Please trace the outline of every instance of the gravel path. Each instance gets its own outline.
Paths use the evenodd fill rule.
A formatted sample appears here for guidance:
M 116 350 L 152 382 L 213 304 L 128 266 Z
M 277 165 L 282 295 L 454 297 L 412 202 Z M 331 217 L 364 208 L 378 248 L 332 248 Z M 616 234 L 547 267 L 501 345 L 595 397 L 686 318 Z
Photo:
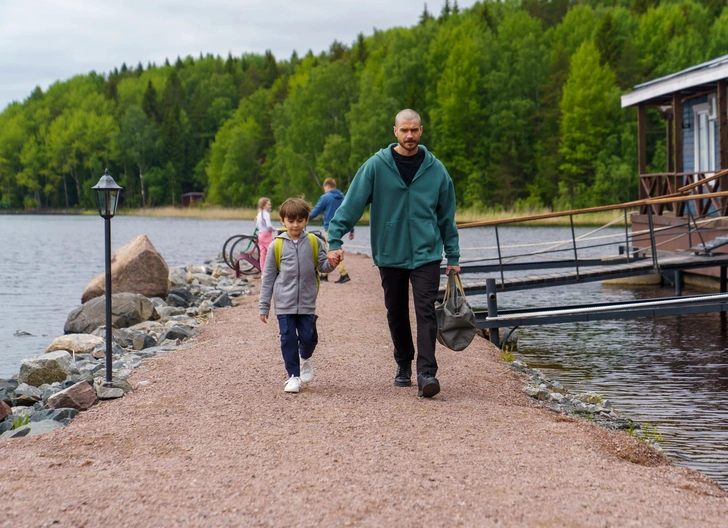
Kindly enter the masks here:
M 322 283 L 319 304 L 320 345 L 315 355 L 316 379 L 297 395 L 283 393 L 285 373 L 279 351 L 276 322 L 265 325 L 257 318 L 257 296 L 242 299 L 236 308 L 219 310 L 189 348 L 150 360 L 129 379 L 137 390 L 121 400 L 103 403 L 78 416 L 68 427 L 35 437 L 0 442 L 3 463 L 0 491 L 4 508 L 1 526 L 289 526 L 521 526 L 528 527 L 725 526 L 728 521 L 728 493 L 698 472 L 670 465 L 665 458 L 627 435 L 549 412 L 521 393 L 523 379 L 499 359 L 498 352 L 480 337 L 463 353 L 438 349 L 442 393 L 430 400 L 416 398 L 416 388 L 393 387 L 394 368 L 377 271 L 366 256 L 347 255 L 347 265 L 354 279 L 347 284 Z

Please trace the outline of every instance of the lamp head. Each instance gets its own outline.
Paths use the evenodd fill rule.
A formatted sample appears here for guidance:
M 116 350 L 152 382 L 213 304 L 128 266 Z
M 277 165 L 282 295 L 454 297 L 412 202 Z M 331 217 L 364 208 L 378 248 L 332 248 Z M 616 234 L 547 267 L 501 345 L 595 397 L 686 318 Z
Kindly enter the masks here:
M 100 179 L 96 186 L 92 188 L 95 192 L 97 206 L 100 216 L 106 219 L 112 218 L 116 213 L 118 202 L 119 194 L 123 187 L 118 186 L 110 174 L 107 167 L 104 174 Z

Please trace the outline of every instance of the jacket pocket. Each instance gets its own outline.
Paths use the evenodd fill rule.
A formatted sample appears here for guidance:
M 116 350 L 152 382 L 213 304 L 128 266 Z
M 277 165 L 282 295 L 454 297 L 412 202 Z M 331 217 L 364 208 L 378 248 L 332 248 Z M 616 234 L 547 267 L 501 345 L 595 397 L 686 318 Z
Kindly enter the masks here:
M 381 246 L 381 255 L 390 256 L 395 254 L 401 245 L 401 241 L 404 235 L 404 226 L 402 221 L 396 221 L 392 222 L 387 222 L 383 235 Z
M 415 219 L 410 219 L 409 224 L 411 236 L 413 253 L 415 260 L 441 258 L 441 255 L 437 255 L 437 250 L 439 238 L 439 234 L 436 230 L 432 221 L 428 219 Z

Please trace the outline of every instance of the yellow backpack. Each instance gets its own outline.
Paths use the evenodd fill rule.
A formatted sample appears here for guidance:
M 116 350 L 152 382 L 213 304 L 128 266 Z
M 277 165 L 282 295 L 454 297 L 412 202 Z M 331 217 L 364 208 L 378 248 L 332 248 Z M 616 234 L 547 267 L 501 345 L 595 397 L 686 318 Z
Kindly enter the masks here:
M 320 279 L 318 271 L 318 265 L 319 243 L 318 237 L 312 233 L 307 233 L 312 248 L 313 262 L 316 273 L 317 287 L 317 292 L 320 288 Z M 277 270 L 280 271 L 281 263 L 281 257 L 283 245 L 283 239 L 278 237 L 274 241 L 274 254 L 277 267 Z

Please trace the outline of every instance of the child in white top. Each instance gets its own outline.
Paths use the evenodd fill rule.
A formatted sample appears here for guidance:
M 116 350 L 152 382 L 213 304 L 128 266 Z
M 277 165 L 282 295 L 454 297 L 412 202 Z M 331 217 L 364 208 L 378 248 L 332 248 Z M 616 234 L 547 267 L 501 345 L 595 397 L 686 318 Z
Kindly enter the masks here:
M 260 252 L 260 266 L 261 274 L 265 267 L 265 262 L 270 244 L 272 244 L 274 228 L 271 221 L 270 212 L 272 208 L 271 201 L 268 197 L 261 197 L 258 202 L 258 213 L 256 217 L 256 226 L 258 230 L 258 244 Z

